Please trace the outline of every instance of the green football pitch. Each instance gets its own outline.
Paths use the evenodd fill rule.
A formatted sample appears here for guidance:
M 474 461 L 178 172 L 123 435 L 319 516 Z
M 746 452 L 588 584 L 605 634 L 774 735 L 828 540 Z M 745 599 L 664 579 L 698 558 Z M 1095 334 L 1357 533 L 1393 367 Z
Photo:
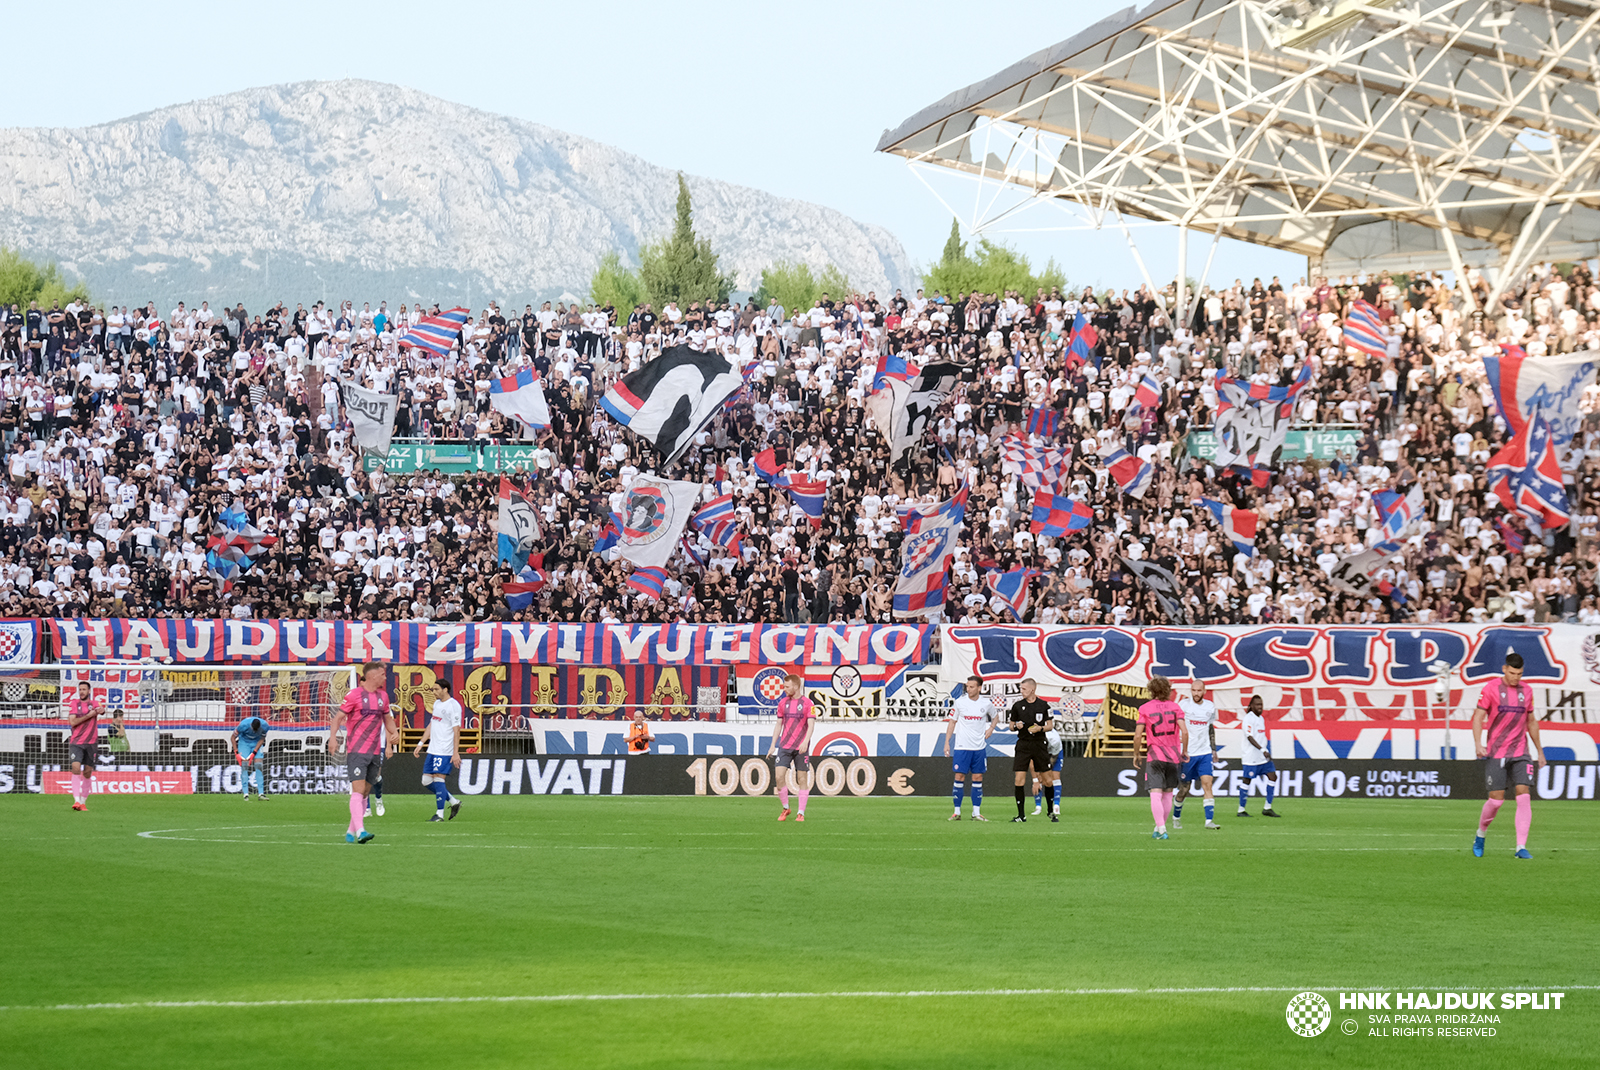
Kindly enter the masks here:
M 1600 910 L 1595 909 L 1600 870 L 1592 803 L 1536 803 L 1532 862 L 1511 859 L 1511 807 L 1496 822 L 1485 859 L 1468 853 L 1478 802 L 1293 801 L 1279 822 L 1219 809 L 1222 832 L 1204 832 L 1197 799 L 1170 842 L 1151 841 L 1145 800 L 1066 800 L 1062 822 L 1013 825 L 1008 792 L 989 798 L 990 824 L 950 823 L 939 799 L 817 798 L 805 824 L 777 823 L 775 800 L 739 798 L 469 798 L 458 821 L 430 825 L 431 797 L 391 796 L 372 845 L 344 845 L 344 798 L 98 798 L 81 814 L 63 796 L 7 798 L 2 806 L 5 956 L 0 971 L 0 1061 L 7 1067 L 836 1067 L 1593 1066 L 1600 1027 Z M 1560 1010 L 1499 1010 L 1494 1036 L 1403 1036 L 1338 1003 L 1338 991 L 1502 991 L 1566 992 Z M 1284 1010 L 1302 989 L 1332 1001 L 1332 1026 L 1314 1039 L 1290 1031 Z

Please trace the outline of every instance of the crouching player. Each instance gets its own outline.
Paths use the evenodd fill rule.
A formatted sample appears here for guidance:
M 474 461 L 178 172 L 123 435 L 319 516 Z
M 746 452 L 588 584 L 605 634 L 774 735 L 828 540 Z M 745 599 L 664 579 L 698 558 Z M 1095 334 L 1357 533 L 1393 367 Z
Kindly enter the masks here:
M 1269 754 L 1263 713 L 1264 703 L 1260 696 L 1253 695 L 1241 719 L 1243 762 L 1238 791 L 1239 806 L 1237 816 L 1248 816 L 1247 803 L 1253 779 L 1260 776 L 1266 783 L 1266 798 L 1262 816 L 1275 818 L 1279 816 L 1273 808 L 1276 783 L 1276 770 Z
M 453 767 L 460 767 L 459 743 L 463 719 L 461 704 L 451 696 L 449 683 L 441 679 L 434 683 L 435 698 L 429 721 L 419 742 L 414 750 L 414 756 L 421 757 L 426 746 L 427 754 L 421 780 L 435 795 L 437 806 L 435 814 L 429 818 L 430 822 L 444 821 L 456 818 L 462 801 L 452 796 L 447 787 L 447 778 Z
M 267 796 L 265 789 L 265 761 L 267 752 L 266 741 L 268 730 L 267 722 L 258 716 L 241 719 L 229 742 L 234 748 L 240 765 L 242 796 L 245 800 L 249 800 L 252 781 L 256 785 L 259 797 L 264 800 Z

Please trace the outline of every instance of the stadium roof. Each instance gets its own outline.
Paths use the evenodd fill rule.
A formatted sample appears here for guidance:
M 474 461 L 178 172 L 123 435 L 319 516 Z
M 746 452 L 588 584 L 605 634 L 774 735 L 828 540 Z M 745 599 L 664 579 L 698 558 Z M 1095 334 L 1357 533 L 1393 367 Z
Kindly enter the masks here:
M 1134 216 L 1300 253 L 1333 275 L 1372 269 L 1499 267 L 1501 278 L 1519 273 L 1537 258 L 1574 259 L 1600 255 L 1600 0 L 1158 0 L 1141 10 L 1128 8 L 916 113 L 880 139 L 877 150 L 1020 188 L 1029 196 L 971 224 L 981 231 L 1039 200 L 1074 206 L 1093 228 Z

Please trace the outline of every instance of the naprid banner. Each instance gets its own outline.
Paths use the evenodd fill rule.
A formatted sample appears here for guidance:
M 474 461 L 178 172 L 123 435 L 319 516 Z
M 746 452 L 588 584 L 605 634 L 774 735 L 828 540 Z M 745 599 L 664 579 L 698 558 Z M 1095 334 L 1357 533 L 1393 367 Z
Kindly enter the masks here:
M 460 796 L 627 795 L 753 796 L 774 794 L 773 767 L 763 756 L 641 756 L 469 757 L 451 776 L 451 789 Z M 1480 800 L 1488 796 L 1483 763 L 1478 761 L 1299 761 L 1279 766 L 1276 794 L 1286 799 L 1378 799 L 1403 804 L 1424 800 Z M 822 796 L 950 796 L 952 763 L 940 757 L 830 757 L 814 758 L 815 792 Z M 240 792 L 239 765 L 137 765 L 140 755 L 122 755 L 118 764 L 103 766 L 97 775 L 118 786 L 97 795 Z M 1063 795 L 1071 797 L 1133 797 L 1145 793 L 1141 773 L 1124 759 L 1068 759 L 1062 764 Z M 268 762 L 268 793 L 346 795 L 350 788 L 341 766 Z M 1554 762 L 1538 771 L 1534 794 L 1541 800 L 1594 801 L 1600 778 L 1600 763 Z M 29 756 L 0 754 L 0 795 L 55 792 L 64 768 Z M 407 756 L 388 759 L 384 771 L 385 795 L 423 794 L 420 760 Z M 1009 803 L 1010 762 L 997 760 L 989 770 L 992 804 Z M 1219 798 L 1237 794 L 1237 766 L 1218 769 L 1213 787 Z M 1265 794 L 1266 782 L 1256 777 L 1250 786 L 1253 795 Z

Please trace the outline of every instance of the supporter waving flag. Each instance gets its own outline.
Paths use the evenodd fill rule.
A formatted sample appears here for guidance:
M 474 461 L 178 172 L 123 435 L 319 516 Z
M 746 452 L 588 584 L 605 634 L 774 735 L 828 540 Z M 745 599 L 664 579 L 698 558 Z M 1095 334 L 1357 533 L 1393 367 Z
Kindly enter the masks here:
M 1491 458 L 1485 472 L 1490 491 L 1497 496 L 1506 507 L 1540 524 L 1544 530 L 1566 525 L 1570 518 L 1570 510 L 1554 445 L 1551 423 L 1540 414 L 1525 425 L 1521 432 Z
M 951 518 L 963 522 L 970 489 L 964 481 L 960 490 L 947 501 L 922 505 L 902 505 L 897 508 L 897 516 L 903 529 L 909 534 L 915 534 L 925 522 L 933 518 Z
M 808 480 L 789 478 L 784 488 L 789 497 L 804 511 L 813 529 L 820 529 L 822 522 L 828 488 L 828 483 L 824 480 Z
M 1155 407 L 1161 403 L 1164 393 L 1160 383 L 1154 376 L 1146 374 L 1136 390 L 1130 404 L 1130 411 L 1142 411 L 1147 408 Z
M 1217 447 L 1215 461 L 1219 466 L 1250 472 L 1254 481 L 1264 486 L 1277 466 L 1286 443 L 1295 399 L 1311 382 L 1311 365 L 1307 362 L 1292 385 L 1272 386 L 1231 378 L 1222 370 L 1216 371 L 1215 384 L 1218 397 L 1215 430 Z
M 1122 446 L 1118 445 L 1102 455 L 1102 461 L 1123 493 L 1141 500 L 1153 481 L 1154 465 L 1140 460 L 1127 452 Z
M 531 606 L 534 595 L 548 584 L 548 577 L 542 572 L 529 566 L 525 566 L 518 574 L 516 581 L 502 583 L 502 592 L 509 608 L 514 612 L 521 612 Z
M 908 535 L 901 547 L 902 565 L 895 583 L 893 598 L 893 613 L 898 618 L 924 617 L 943 612 L 948 580 L 948 568 L 963 522 L 961 515 L 951 511 L 924 518 L 915 534 Z
M 489 401 L 493 409 L 511 417 L 526 429 L 535 431 L 550 428 L 551 417 L 538 374 L 529 367 L 513 375 L 491 381 Z
M 883 388 L 887 381 L 891 379 L 909 381 L 920 375 L 920 369 L 902 354 L 890 354 L 886 352 L 881 354 L 877 363 L 871 389 L 875 391 Z
M 626 582 L 626 586 L 653 600 L 659 600 L 662 596 L 667 576 L 665 569 L 658 567 L 635 568 Z
M 1225 537 L 1231 541 L 1238 551 L 1248 556 L 1255 556 L 1255 540 L 1258 523 L 1258 514 L 1250 510 L 1238 509 L 1224 502 L 1209 498 L 1202 498 L 1201 502 L 1214 518 Z
M 753 456 L 751 463 L 755 474 L 765 482 L 776 487 L 785 487 L 788 483 L 788 477 L 782 474 L 782 466 L 778 465 L 775 458 L 775 452 L 771 447 Z
M 1087 316 L 1080 312 L 1075 315 L 1068 346 L 1068 366 L 1075 366 L 1092 361 L 1097 369 L 1101 367 L 1101 358 L 1098 346 L 1098 331 L 1090 322 Z
M 621 530 L 623 526 L 622 518 L 616 513 L 612 513 L 607 524 L 602 530 L 600 538 L 593 547 L 593 553 L 602 555 L 618 544 L 621 538 Z
M 520 571 L 526 565 L 528 553 L 541 536 L 537 512 L 521 491 L 507 477 L 501 476 L 498 497 L 498 561 Z
M 425 349 L 441 357 L 447 356 L 453 347 L 464 325 L 470 316 L 468 309 L 457 307 L 443 313 L 422 318 L 398 339 L 398 345 Z
M 685 344 L 667 348 L 658 356 L 610 387 L 599 403 L 613 419 L 652 444 L 668 465 L 685 450 L 702 427 L 720 411 L 724 402 L 743 386 L 744 380 L 730 361 L 717 352 L 696 350 Z
M 1041 490 L 1034 495 L 1030 531 L 1035 535 L 1059 536 L 1088 528 L 1094 517 L 1093 511 L 1087 502 Z
M 1029 599 L 1029 586 L 1031 579 L 1039 574 L 1038 570 L 1020 567 L 1004 572 L 993 570 L 986 574 L 985 583 L 989 590 L 1000 598 L 1013 618 L 1020 623 L 1026 611 Z
M 1391 539 L 1400 538 L 1415 520 L 1421 519 L 1425 500 L 1422 488 L 1419 483 L 1404 497 L 1393 491 L 1379 491 L 1372 494 L 1374 506 L 1378 513 L 1384 533 Z
M 1343 326 L 1343 339 L 1346 347 L 1380 359 L 1387 356 L 1388 338 L 1383 327 L 1379 311 L 1367 301 L 1358 298 L 1353 303 Z
M 1600 353 L 1590 350 L 1567 354 L 1549 353 L 1532 360 L 1519 345 L 1501 344 L 1501 353 L 1483 358 L 1485 373 L 1494 395 L 1495 403 L 1512 436 L 1517 436 L 1532 419 L 1542 415 L 1550 424 L 1554 445 L 1562 448 L 1576 435 L 1584 415 L 1579 402 L 1595 382 L 1600 363 Z
M 1059 411 L 1052 407 L 1046 406 L 1041 406 L 1032 409 L 1029 414 L 1027 425 L 1027 434 L 1036 435 L 1046 439 L 1053 439 L 1056 435 L 1059 422 Z
M 734 521 L 736 516 L 732 493 L 713 498 L 702 506 L 691 518 L 692 525 L 699 531 L 709 534 L 719 526 Z
M 1013 433 L 1000 439 L 1004 471 L 1017 473 L 1025 485 L 1034 490 L 1059 488 L 1065 481 L 1071 458 L 1070 451 L 1031 445 L 1023 436 Z

